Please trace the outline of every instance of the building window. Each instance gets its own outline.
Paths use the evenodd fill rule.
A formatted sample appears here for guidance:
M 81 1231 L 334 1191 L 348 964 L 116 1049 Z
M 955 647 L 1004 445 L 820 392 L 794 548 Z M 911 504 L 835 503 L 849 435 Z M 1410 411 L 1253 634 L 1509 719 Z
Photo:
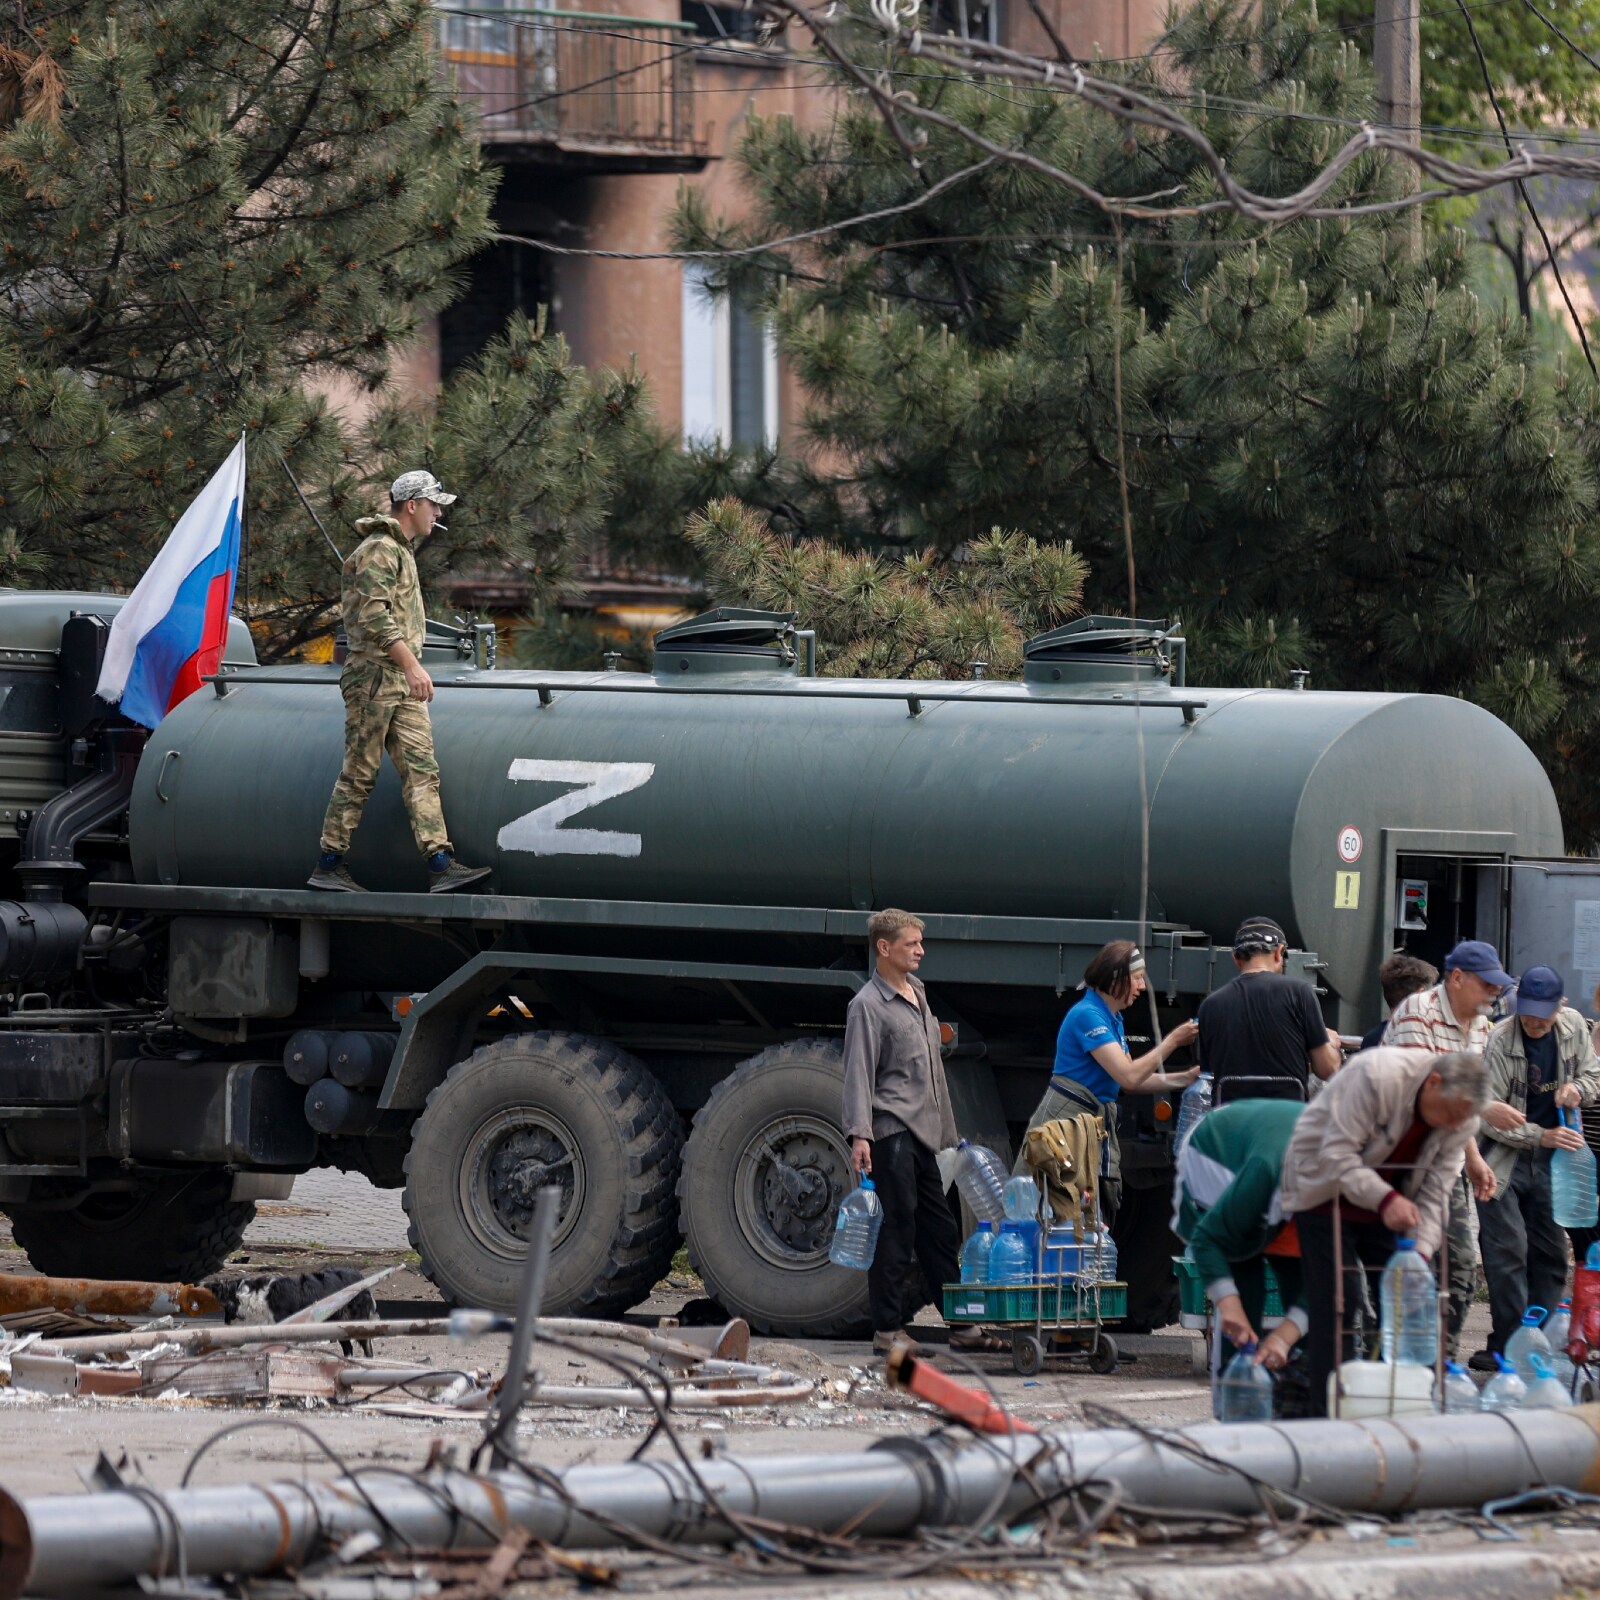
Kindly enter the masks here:
M 776 347 L 770 328 L 758 311 L 730 295 L 713 296 L 707 291 L 705 268 L 690 265 L 683 272 L 682 307 L 683 437 L 686 443 L 710 443 L 737 447 L 776 446 L 778 437 L 778 392 Z
M 692 24 L 700 35 L 711 40 L 730 40 L 754 43 L 760 39 L 763 15 L 753 8 L 706 3 L 702 0 L 681 0 L 680 16 L 682 21 Z
M 927 32 L 1000 43 L 998 23 L 999 0 L 927 0 Z

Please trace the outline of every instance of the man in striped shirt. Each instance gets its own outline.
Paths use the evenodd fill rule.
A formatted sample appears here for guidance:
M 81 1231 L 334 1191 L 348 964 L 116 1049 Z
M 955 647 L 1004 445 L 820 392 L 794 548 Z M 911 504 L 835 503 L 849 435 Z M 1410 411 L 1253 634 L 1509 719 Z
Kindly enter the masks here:
M 1444 980 L 1405 999 L 1392 1013 L 1382 1041 L 1387 1046 L 1419 1049 L 1434 1054 L 1484 1051 L 1493 1027 L 1489 1014 L 1499 994 L 1516 982 L 1501 966 L 1496 949 L 1485 941 L 1460 941 L 1444 959 Z M 1458 1356 L 1463 1323 L 1476 1291 L 1476 1249 L 1471 1230 L 1472 1195 L 1486 1202 L 1496 1195 L 1496 1178 L 1472 1141 L 1466 1146 L 1466 1164 L 1451 1193 L 1447 1227 L 1449 1280 L 1448 1345 L 1451 1358 Z M 1513 1128 L 1526 1119 L 1505 1102 L 1493 1101 L 1481 1113 L 1482 1121 L 1502 1130 Z

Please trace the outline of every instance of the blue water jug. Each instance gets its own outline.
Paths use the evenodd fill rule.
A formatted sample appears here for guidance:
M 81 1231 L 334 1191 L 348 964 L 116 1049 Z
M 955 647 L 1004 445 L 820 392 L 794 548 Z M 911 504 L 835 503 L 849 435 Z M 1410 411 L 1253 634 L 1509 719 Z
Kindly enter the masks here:
M 1436 1362 L 1438 1342 L 1438 1311 L 1436 1287 L 1431 1269 L 1416 1252 L 1414 1239 L 1401 1238 L 1380 1279 L 1380 1319 L 1382 1358 L 1389 1363 L 1406 1362 L 1432 1367 Z
M 1586 1228 L 1595 1226 L 1600 1216 L 1600 1205 L 1597 1201 L 1596 1159 L 1586 1143 L 1574 1151 L 1556 1147 L 1551 1156 L 1551 1184 L 1554 1221 L 1562 1228 Z M 1575 1111 L 1564 1107 L 1559 1114 L 1564 1127 L 1579 1129 L 1579 1121 Z
M 989 1263 L 995 1239 L 992 1223 L 986 1219 L 979 1221 L 975 1230 L 966 1241 L 962 1250 L 960 1262 L 960 1277 L 962 1283 L 985 1284 L 990 1281 L 988 1277 Z
M 845 1197 L 839 1208 L 829 1258 L 834 1264 L 865 1272 L 872 1263 L 883 1218 L 882 1208 L 872 1178 L 863 1176 L 858 1188 Z
M 1184 1089 L 1180 1098 L 1179 1113 L 1174 1136 L 1174 1156 L 1179 1152 L 1196 1126 L 1212 1109 L 1214 1101 L 1214 1082 L 1212 1074 L 1203 1071 L 1194 1081 Z
M 996 1237 L 990 1253 L 988 1267 L 991 1284 L 1028 1284 L 1033 1281 L 1034 1269 L 1033 1255 L 1022 1227 L 1007 1221 Z

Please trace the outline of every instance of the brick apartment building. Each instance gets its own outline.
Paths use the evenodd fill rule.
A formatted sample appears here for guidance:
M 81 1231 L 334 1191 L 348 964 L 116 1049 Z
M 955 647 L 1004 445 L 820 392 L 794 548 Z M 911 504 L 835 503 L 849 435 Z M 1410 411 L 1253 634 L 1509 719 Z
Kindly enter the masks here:
M 747 116 L 789 114 L 804 123 L 826 115 L 828 93 L 786 48 L 767 49 L 755 39 L 751 14 L 704 0 L 607 0 L 616 11 L 445 9 L 439 11 L 439 42 L 462 89 L 479 99 L 488 153 L 504 170 L 495 216 L 500 230 L 566 246 L 639 252 L 670 249 L 665 227 L 680 184 L 696 185 L 719 214 L 738 215 L 742 197 L 728 155 Z M 471 357 L 513 310 L 549 306 L 551 323 L 586 366 L 637 364 L 649 380 L 658 415 L 688 436 L 747 443 L 779 439 L 799 408 L 760 325 L 736 307 L 710 303 L 682 263 L 561 256 L 507 242 L 476 257 L 468 294 L 441 318 L 418 376 L 436 379 Z M 1140 49 L 1158 30 L 1165 0 L 1044 0 L 1069 46 L 1080 55 L 1124 56 Z M 935 8 L 934 24 L 956 32 L 964 26 L 1019 48 L 1047 52 L 1049 45 L 1023 0 L 924 0 Z

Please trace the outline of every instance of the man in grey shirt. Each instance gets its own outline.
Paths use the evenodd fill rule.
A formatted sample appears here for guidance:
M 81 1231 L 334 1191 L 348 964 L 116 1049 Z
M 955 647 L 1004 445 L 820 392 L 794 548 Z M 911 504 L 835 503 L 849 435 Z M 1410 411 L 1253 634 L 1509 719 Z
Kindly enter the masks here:
M 913 975 L 923 956 L 922 921 L 903 910 L 885 909 L 869 918 L 868 936 L 876 961 L 876 973 L 851 1000 L 846 1018 L 843 1123 L 856 1173 L 873 1177 L 884 1216 L 867 1283 L 876 1350 L 886 1351 L 898 1340 L 905 1340 L 904 1316 L 921 1308 L 903 1304 L 913 1261 L 920 1265 L 931 1292 L 959 1278 L 959 1229 L 937 1170 L 936 1151 L 954 1145 L 957 1136 L 940 1051 L 940 1032 L 922 983 Z M 982 1346 L 982 1330 L 961 1329 L 952 1334 L 952 1347 Z

